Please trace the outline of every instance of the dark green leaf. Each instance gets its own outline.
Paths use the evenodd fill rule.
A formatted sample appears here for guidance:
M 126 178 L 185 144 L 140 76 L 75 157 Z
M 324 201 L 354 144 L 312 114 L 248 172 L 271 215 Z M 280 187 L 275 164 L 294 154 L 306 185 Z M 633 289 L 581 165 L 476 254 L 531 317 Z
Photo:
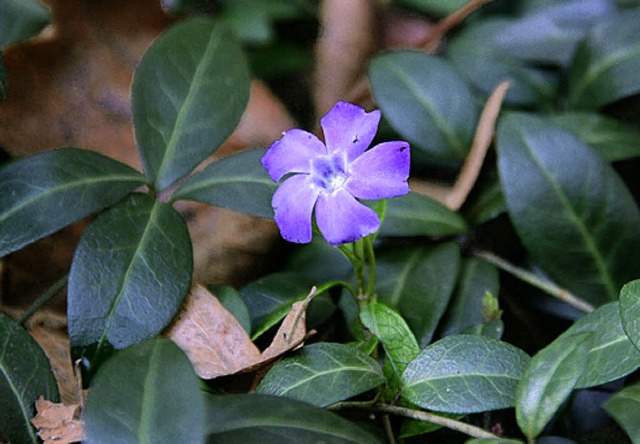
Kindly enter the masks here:
M 465 441 L 465 444 L 523 444 L 523 442 L 515 439 L 497 438 L 476 438 Z
M 498 167 L 510 217 L 520 238 L 529 252 L 555 280 L 582 298 L 597 304 L 616 299 L 622 285 L 637 276 L 637 265 L 640 261 L 640 213 L 632 196 L 618 175 L 605 161 L 571 133 L 554 127 L 547 120 L 520 113 L 512 113 L 503 117 L 498 129 Z
M 263 217 L 272 218 L 273 212 L 271 201 L 276 186 L 260 163 L 260 158 L 264 155 L 265 149 L 256 149 L 242 152 L 228 156 L 213 163 L 203 170 L 192 177 L 175 192 L 172 199 L 185 199 L 198 201 Z
M 467 233 L 467 227 L 463 218 L 439 202 L 419 194 L 411 193 L 404 196 L 391 199 L 387 202 L 386 214 L 380 230 L 380 236 L 430 236 L 434 237 L 458 235 Z
M 247 333 L 251 334 L 251 317 L 247 306 L 237 290 L 230 286 L 226 285 L 211 285 L 207 287 L 216 297 L 219 301 L 236 319 Z
M 330 444 L 340 444 L 385 443 L 384 439 L 329 411 L 298 401 L 273 396 L 257 394 L 240 394 L 242 395 L 208 396 L 208 444 L 292 444 L 320 442 Z
M 49 14 L 48 10 L 41 2 L 34 0 L 4 0 L 0 2 L 0 48 L 11 43 L 15 43 L 33 36 L 39 33 L 47 24 L 49 20 Z
M 617 161 L 640 156 L 640 131 L 615 119 L 600 114 L 584 112 L 568 112 L 549 116 L 549 120 L 558 127 L 571 131 L 579 138 L 597 151 L 608 161 Z
M 122 443 L 195 443 L 204 442 L 205 430 L 205 399 L 200 387 L 200 383 L 186 355 L 171 341 L 163 338 L 142 342 L 118 353 L 101 367 L 94 379 L 83 415 L 88 442 L 97 443 L 115 442 Z
M 16 322 L 7 316 L 0 313 L 0 436 L 14 443 L 39 443 L 36 433 L 30 421 L 35 415 L 35 402 L 41 396 L 53 402 L 58 402 L 58 393 L 56 383 L 48 360 L 41 348 L 31 336 Z
M 616 421 L 627 433 L 633 444 L 640 444 L 640 417 L 637 412 L 640 411 L 640 382 L 624 388 L 606 401 L 603 406 L 609 415 L 613 417 Z
M 381 367 L 371 358 L 353 347 L 347 345 L 334 343 L 317 343 L 306 346 L 294 355 L 275 364 L 264 377 L 256 389 L 258 393 L 274 395 L 300 400 L 319 407 L 324 407 L 352 397 L 372 389 L 384 383 Z
M 373 302 L 364 307 L 360 313 L 360 318 L 364 326 L 375 336 L 382 342 L 386 354 L 390 361 L 394 371 L 398 377 L 402 375 L 408 363 L 413 360 L 420 350 L 417 342 L 411 330 L 399 313 L 393 309 L 381 303 Z
M 417 10 L 427 13 L 443 17 L 448 15 L 466 4 L 468 0 L 394 0 L 394 3 L 404 6 L 414 8 Z
M 308 276 L 318 282 L 324 282 L 333 280 L 346 278 L 352 270 L 352 265 L 340 251 L 340 250 L 330 245 L 321 236 L 314 236 L 309 244 L 301 245 L 296 247 L 292 254 L 288 257 L 288 261 L 285 266 L 286 271 L 294 272 Z
M 486 182 L 477 183 L 475 187 L 477 191 L 472 194 L 476 195 L 466 202 L 463 208 L 463 213 L 466 220 L 473 226 L 477 226 L 494 219 L 506 212 L 506 206 L 500 183 L 497 176 L 489 178 Z
M 505 103 L 525 105 L 548 103 L 555 96 L 557 87 L 557 79 L 555 75 L 542 69 L 530 67 L 512 57 L 502 54 L 493 47 L 492 40 L 500 36 L 502 32 L 511 22 L 501 19 L 492 19 L 478 22 L 464 29 L 451 40 L 447 46 L 446 54 L 460 74 L 484 94 L 488 96 L 503 80 L 510 80 L 511 85 L 505 97 Z
M 467 86 L 454 69 L 443 59 L 420 52 L 400 51 L 375 56 L 369 66 L 369 75 L 373 94 L 376 102 L 393 127 L 416 148 L 420 149 L 434 158 L 445 160 L 463 160 L 468 152 L 475 129 L 478 116 L 478 109 Z
M 630 341 L 640 350 L 640 280 L 635 280 L 623 286 L 620 295 L 619 302 L 622 325 Z
M 580 333 L 592 333 L 592 339 L 588 355 L 588 361 L 584 372 L 576 384 L 576 388 L 584 388 L 598 386 L 618 379 L 636 370 L 640 365 L 640 352 L 629 340 L 623 329 L 620 317 L 618 302 L 613 302 L 602 306 L 582 318 L 562 334 L 559 338 L 576 335 Z
M 69 299 L 68 304 L 69 334 L 72 347 L 82 347 L 97 343 L 99 351 L 106 341 L 118 349 L 157 335 L 175 314 L 189 288 L 193 266 L 191 245 L 186 225 L 178 213 L 171 207 L 142 194 L 134 194 L 96 219 L 85 231 L 74 256 L 69 279 Z
M 568 83 L 569 87 L 569 94 L 568 99 L 571 106 L 577 109 L 596 109 L 623 98 L 640 92 L 640 84 L 637 80 L 637 74 L 640 70 L 640 10 L 634 9 L 611 15 L 599 21 L 590 31 L 586 38 L 577 49 L 569 75 Z
M 27 157 L 5 165 L 0 171 L 0 253 L 1 257 L 95 212 L 115 203 L 127 194 L 144 183 L 144 178 L 134 170 L 126 165 L 91 151 L 73 148 L 62 148 Z
M 376 291 L 382 301 L 397 309 L 414 333 L 421 348 L 428 344 L 447 306 L 455 285 L 460 262 L 460 253 L 457 244 L 450 242 L 430 248 L 421 247 L 417 248 L 395 249 L 380 252 L 376 260 L 378 278 L 376 286 Z
M 518 386 L 516 401 L 516 416 L 519 427 L 527 437 L 531 439 L 536 438 L 542 431 L 568 397 L 585 369 L 587 362 L 590 343 L 592 334 L 582 333 L 577 335 L 561 337 L 537 353 L 531 360 Z
M 403 385 L 402 394 L 409 401 L 426 409 L 451 413 L 472 413 L 511 407 L 515 405 L 516 387 L 530 361 L 529 357 L 521 350 L 505 342 L 481 336 L 469 335 L 452 335 L 444 338 L 427 347 L 410 363 L 402 376 Z
M 147 176 L 155 185 L 158 190 L 164 189 L 187 174 L 198 164 L 217 149 L 236 127 L 248 101 L 249 89 L 249 73 L 241 48 L 231 33 L 209 19 L 196 18 L 180 22 L 161 35 L 146 52 L 135 73 L 132 85 L 132 107 L 136 138 Z

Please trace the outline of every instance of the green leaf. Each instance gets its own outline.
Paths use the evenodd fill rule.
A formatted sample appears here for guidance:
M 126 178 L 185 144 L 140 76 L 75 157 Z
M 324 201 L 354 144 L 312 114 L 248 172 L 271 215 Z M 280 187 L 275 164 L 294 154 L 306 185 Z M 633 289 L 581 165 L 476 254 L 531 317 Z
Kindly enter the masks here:
M 0 171 L 0 257 L 17 250 L 30 243 L 35 241 L 95 212 L 113 204 L 144 183 L 144 177 L 126 165 L 91 151 L 73 148 L 62 148 L 27 157 L 7 164 Z
M 39 443 L 36 432 L 30 421 L 35 415 L 35 402 L 41 396 L 53 402 L 58 402 L 58 393 L 55 379 L 50 366 L 49 361 L 43 351 L 33 338 L 15 321 L 0 312 L 0 435 L 10 442 L 21 443 Z
M 82 347 L 97 343 L 99 351 L 107 342 L 117 349 L 123 348 L 158 334 L 174 316 L 189 288 L 193 268 L 191 245 L 186 225 L 179 214 L 171 206 L 155 201 L 147 195 L 135 194 L 99 216 L 85 231 L 76 250 L 70 273 L 68 306 L 69 334 L 72 347 Z
M 490 19 L 477 22 L 463 29 L 453 37 L 447 45 L 446 53 L 447 57 L 462 76 L 487 97 L 502 81 L 508 80 L 512 83 L 505 97 L 505 103 L 523 105 L 544 104 L 554 99 L 557 87 L 557 76 L 546 70 L 531 67 L 512 57 L 502 54 L 493 47 L 493 40 L 499 37 L 505 28 L 513 22 L 502 19 Z
M 230 286 L 226 285 L 209 285 L 208 288 L 225 308 L 228 311 L 233 315 L 247 333 L 251 334 L 251 317 L 247 306 L 237 290 Z
M 189 179 L 173 194 L 172 199 L 185 199 L 198 201 L 262 217 L 273 218 L 273 212 L 271 201 L 276 186 L 260 163 L 260 159 L 264 155 L 265 149 L 256 149 L 242 152 L 228 156 L 211 164 L 206 168 Z
M 579 320 L 571 327 L 562 334 L 559 338 L 576 335 L 582 333 L 592 333 L 592 341 L 590 345 L 586 369 L 576 384 L 576 388 L 586 388 L 601 385 L 623 377 L 640 367 L 640 352 L 630 341 L 623 329 L 620 317 L 618 301 L 604 305 Z
M 468 229 L 464 220 L 461 216 L 439 202 L 427 197 L 413 193 L 388 200 L 385 217 L 380 230 L 380 236 L 399 236 L 403 237 L 420 236 L 427 236 L 438 237 L 465 234 Z
M 448 304 L 456 282 L 460 261 L 459 247 L 454 241 L 429 248 L 423 247 L 380 250 L 376 261 L 377 273 L 376 292 L 382 301 L 397 309 L 414 333 L 421 348 L 428 344 Z
M 465 218 L 471 226 L 477 226 L 494 219 L 506 212 L 506 206 L 500 183 L 496 173 L 495 177 L 491 176 L 485 181 L 481 181 L 475 185 L 475 190 L 465 204 L 462 211 Z
M 420 351 L 418 344 L 412 332 L 407 324 L 400 314 L 393 309 L 381 303 L 373 302 L 366 305 L 360 312 L 360 319 L 364 326 L 375 336 L 382 342 L 386 354 L 390 361 L 394 371 L 398 376 L 402 375 L 407 365 Z
M 571 107 L 578 109 L 596 109 L 613 102 L 640 92 L 640 84 L 637 80 L 637 74 L 640 69 L 640 10 L 632 9 L 602 19 L 592 27 L 586 38 L 577 49 L 569 74 L 568 84 L 569 88 L 568 100 Z
M 37 34 L 48 24 L 49 18 L 49 11 L 43 4 L 35 0 L 4 0 L 0 2 L 0 48 L 9 44 L 18 42 L 24 40 Z
M 554 279 L 577 295 L 595 304 L 617 299 L 620 287 L 637 275 L 637 264 L 640 260 L 640 212 L 631 194 L 611 166 L 571 133 L 554 127 L 544 119 L 520 113 L 511 113 L 503 117 L 499 126 L 497 140 L 499 173 L 510 217 L 520 238 L 530 254 Z
M 334 343 L 316 343 L 304 347 L 293 355 L 275 364 L 264 377 L 256 389 L 258 393 L 280 396 L 300 400 L 319 407 L 324 407 L 360 394 L 376 387 L 385 382 L 380 366 L 371 358 L 353 347 L 347 345 Z
M 467 3 L 467 0 L 395 0 L 392 2 L 406 7 L 410 7 L 423 12 L 436 15 L 442 17 L 447 16 Z
M 515 439 L 495 438 L 476 438 L 467 440 L 464 444 L 523 444 L 523 442 Z
M 268 444 L 291 444 L 320 442 L 330 444 L 338 444 L 385 443 L 383 438 L 329 411 L 298 401 L 273 396 L 258 394 L 238 394 L 240 395 L 211 396 L 207 398 L 208 417 L 207 422 L 209 434 L 207 444 L 249 444 L 253 443 Z
M 211 20 L 200 17 L 179 22 L 155 40 L 142 59 L 135 73 L 132 85 L 132 108 L 136 139 L 146 174 L 158 190 L 164 189 L 187 174 L 198 164 L 215 151 L 236 127 L 248 101 L 250 80 L 247 65 L 240 46 L 231 33 Z
M 577 137 L 600 153 L 607 161 L 619 161 L 640 156 L 640 131 L 636 128 L 609 117 L 600 114 L 585 112 L 568 112 L 549 116 L 550 122 L 559 127 L 573 132 Z
M 623 328 L 630 341 L 640 350 L 640 280 L 635 280 L 624 285 L 621 291 L 619 301 L 620 316 Z
M 478 116 L 478 109 L 466 84 L 448 62 L 438 57 L 419 52 L 400 51 L 379 55 L 373 58 L 368 69 L 373 94 L 376 102 L 393 127 L 416 148 L 422 150 L 433 158 L 444 160 L 463 160 L 468 152 L 475 129 Z
M 626 432 L 631 439 L 633 444 L 640 444 L 640 418 L 637 413 L 640 409 L 640 382 L 635 384 L 625 387 L 606 401 L 603 406 L 609 415 L 613 417 L 616 421 Z
M 530 361 L 529 357 L 521 350 L 505 342 L 481 336 L 469 335 L 452 335 L 444 338 L 427 347 L 410 363 L 402 376 L 403 387 L 401 395 L 409 401 L 426 409 L 450 413 L 474 413 L 511 407 L 515 405 L 516 387 Z
M 542 431 L 571 393 L 576 383 L 584 371 L 587 363 L 591 334 L 584 333 L 572 336 L 568 336 L 557 339 L 533 356 L 518 386 L 516 401 L 516 418 L 519 426 L 525 435 L 531 439 L 536 438 Z
M 184 353 L 171 340 L 162 338 L 142 342 L 118 353 L 101 367 L 94 379 L 83 414 L 88 442 L 149 443 L 195 443 L 204 442 L 206 409 L 204 396 L 190 362 Z

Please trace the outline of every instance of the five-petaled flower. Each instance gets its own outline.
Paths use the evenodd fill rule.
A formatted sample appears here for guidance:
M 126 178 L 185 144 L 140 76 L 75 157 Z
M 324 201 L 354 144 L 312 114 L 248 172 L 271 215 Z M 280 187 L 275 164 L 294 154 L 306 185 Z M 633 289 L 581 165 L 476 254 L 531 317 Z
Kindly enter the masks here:
M 321 142 L 314 134 L 298 129 L 287 130 L 281 139 L 273 143 L 262 158 L 262 164 L 275 182 L 290 174 L 277 189 L 272 200 L 276 222 L 284 239 L 298 243 L 309 243 L 312 237 L 312 225 L 311 220 L 314 209 L 317 226 L 326 240 L 333 245 L 353 242 L 378 230 L 380 221 L 376 213 L 358 201 L 397 197 L 410 192 L 407 182 L 410 165 L 409 143 L 401 141 L 383 142 L 367 151 L 376 133 L 380 118 L 380 111 L 376 110 L 368 113 L 357 105 L 339 101 L 320 121 L 326 143 Z

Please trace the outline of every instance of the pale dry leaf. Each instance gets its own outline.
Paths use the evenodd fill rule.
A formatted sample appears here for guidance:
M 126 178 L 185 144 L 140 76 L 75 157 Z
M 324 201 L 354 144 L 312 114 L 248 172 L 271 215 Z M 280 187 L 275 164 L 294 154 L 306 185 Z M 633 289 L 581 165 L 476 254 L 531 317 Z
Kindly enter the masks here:
M 261 353 L 258 348 L 254 345 L 249 336 L 232 314 L 227 311 L 214 295 L 201 285 L 195 284 L 182 306 L 181 310 L 166 332 L 167 336 L 175 342 L 187 355 L 194 367 L 196 374 L 204 379 L 211 379 L 236 373 L 259 362 Z
M 80 417 L 80 405 L 67 405 L 60 403 L 54 403 L 45 399 L 41 396 L 36 402 L 36 407 L 37 415 L 31 421 L 34 426 L 38 430 L 38 434 L 45 444 L 61 444 L 79 442 L 86 438 L 84 431 L 84 425 Z

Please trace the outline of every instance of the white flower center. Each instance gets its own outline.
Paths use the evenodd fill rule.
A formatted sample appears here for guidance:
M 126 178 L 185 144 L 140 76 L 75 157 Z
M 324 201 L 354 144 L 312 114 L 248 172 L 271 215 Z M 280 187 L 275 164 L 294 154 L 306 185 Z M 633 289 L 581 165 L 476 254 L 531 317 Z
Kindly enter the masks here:
M 330 192 L 337 190 L 343 187 L 344 182 L 347 180 L 348 176 L 346 169 L 346 159 L 342 155 L 336 154 L 332 156 L 323 156 L 312 159 L 312 174 L 315 184 Z

